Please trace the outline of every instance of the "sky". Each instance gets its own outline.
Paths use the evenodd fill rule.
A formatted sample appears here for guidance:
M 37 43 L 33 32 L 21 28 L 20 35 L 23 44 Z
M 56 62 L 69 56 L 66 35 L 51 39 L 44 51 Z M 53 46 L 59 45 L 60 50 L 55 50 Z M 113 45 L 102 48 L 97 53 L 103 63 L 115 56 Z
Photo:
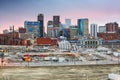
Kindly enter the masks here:
M 46 31 L 46 25 L 48 20 L 52 20 L 54 15 L 60 15 L 60 20 L 63 24 L 64 23 L 64 19 L 69 18 L 71 19 L 73 25 L 76 25 L 77 23 L 77 19 L 83 18 L 87 18 L 89 19 L 89 23 L 95 23 L 99 25 L 97 26 L 102 26 L 109 22 L 116 22 L 120 23 L 120 4 L 119 6 L 120 0 L 0 0 L 0 32 L 5 29 L 9 29 L 9 27 L 14 25 L 16 30 L 19 27 L 24 27 L 24 21 L 37 21 L 37 17 L 39 13 L 43 13 L 44 14 L 45 22 L 44 20 L 45 28 Z

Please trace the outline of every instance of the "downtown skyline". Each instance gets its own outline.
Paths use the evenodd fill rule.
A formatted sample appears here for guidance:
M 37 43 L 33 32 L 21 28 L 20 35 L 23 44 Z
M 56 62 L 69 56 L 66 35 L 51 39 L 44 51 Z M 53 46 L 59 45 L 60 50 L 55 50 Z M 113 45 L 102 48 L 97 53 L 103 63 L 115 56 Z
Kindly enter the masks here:
M 45 20 L 44 25 L 46 30 L 47 21 L 50 20 L 52 20 L 54 15 L 58 15 L 60 16 L 60 20 L 63 24 L 66 18 L 70 18 L 72 20 L 72 24 L 75 25 L 77 24 L 77 19 L 82 18 L 88 18 L 90 23 L 95 23 L 99 25 L 104 25 L 109 22 L 116 22 L 120 23 L 120 9 L 119 0 L 99 0 L 101 1 L 93 0 L 0 0 L 0 26 L 1 30 L 0 32 L 5 29 L 9 29 L 10 26 L 14 25 L 16 29 L 21 26 L 24 27 L 24 21 L 37 21 L 37 17 L 39 13 L 43 13 L 44 15 Z

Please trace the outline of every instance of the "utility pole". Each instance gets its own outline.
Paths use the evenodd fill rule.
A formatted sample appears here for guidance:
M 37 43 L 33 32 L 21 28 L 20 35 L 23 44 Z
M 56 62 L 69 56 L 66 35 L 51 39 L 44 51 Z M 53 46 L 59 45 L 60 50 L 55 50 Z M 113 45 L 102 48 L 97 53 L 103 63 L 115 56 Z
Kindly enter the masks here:
M 14 44 L 14 24 L 13 26 L 13 46 Z

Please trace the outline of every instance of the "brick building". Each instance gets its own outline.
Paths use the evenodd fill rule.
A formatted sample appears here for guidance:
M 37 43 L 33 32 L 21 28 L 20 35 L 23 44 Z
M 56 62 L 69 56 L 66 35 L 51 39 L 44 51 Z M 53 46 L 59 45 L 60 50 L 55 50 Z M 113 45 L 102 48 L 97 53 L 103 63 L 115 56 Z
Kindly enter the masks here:
M 4 34 L 0 34 L 0 45 L 26 45 L 27 46 L 29 41 L 28 40 L 19 38 L 19 33 L 17 32 L 9 32 L 11 33 Z
M 119 34 L 117 33 L 97 33 L 97 36 L 101 38 L 103 38 L 103 40 L 120 40 Z
M 109 32 L 114 32 L 118 33 L 118 23 L 114 22 L 112 23 L 107 23 L 106 26 L 106 31 Z
M 50 46 L 57 45 L 57 39 L 45 38 L 37 38 L 36 40 L 36 44 L 39 45 L 43 46 L 46 45 Z

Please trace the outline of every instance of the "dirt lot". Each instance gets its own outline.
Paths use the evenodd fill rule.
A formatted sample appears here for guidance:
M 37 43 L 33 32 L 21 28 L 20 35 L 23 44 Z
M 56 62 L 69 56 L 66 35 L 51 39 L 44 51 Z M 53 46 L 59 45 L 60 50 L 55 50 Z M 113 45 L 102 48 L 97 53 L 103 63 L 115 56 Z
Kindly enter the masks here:
M 3 68 L 5 69 L 1 68 L 0 71 L 0 80 L 107 80 L 107 75 L 110 73 L 115 73 L 120 74 L 120 65 L 102 65 L 96 66 L 90 65 L 92 66 L 74 66 L 58 67 L 41 67 L 29 68 L 25 67 L 27 68 L 22 67 L 18 68 L 19 67 L 15 68 Z

